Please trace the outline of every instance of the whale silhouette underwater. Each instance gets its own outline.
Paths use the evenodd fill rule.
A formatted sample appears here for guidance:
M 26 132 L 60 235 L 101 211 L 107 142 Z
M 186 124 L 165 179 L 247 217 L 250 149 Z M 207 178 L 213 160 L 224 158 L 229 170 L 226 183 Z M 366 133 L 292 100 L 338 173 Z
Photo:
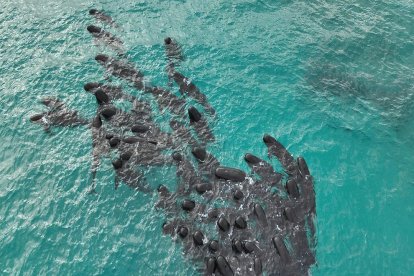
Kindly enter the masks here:
M 211 126 L 216 116 L 215 110 L 208 101 L 208 97 L 191 81 L 177 70 L 179 62 L 184 59 L 179 45 L 173 38 L 167 37 L 164 41 L 167 63 L 167 72 L 171 89 L 174 81 L 181 95 L 177 95 L 170 89 L 148 83 L 143 73 L 129 59 L 100 54 L 95 56 L 96 62 L 105 69 L 106 73 L 138 91 L 139 97 L 124 92 L 123 86 L 91 81 L 84 85 L 84 90 L 96 100 L 96 115 L 90 120 L 82 118 L 76 110 L 71 110 L 58 98 L 45 98 L 41 101 L 49 110 L 29 117 L 32 122 L 43 126 L 45 131 L 51 132 L 53 127 L 87 127 L 92 135 L 91 192 L 95 192 L 96 172 L 103 157 L 118 156 L 111 161 L 115 174 L 114 189 L 122 183 L 143 193 L 153 193 L 155 189 L 146 180 L 146 168 L 174 167 L 176 172 L 176 188 L 172 191 L 162 184 L 156 189 L 159 198 L 155 208 L 160 212 L 164 212 L 166 220 L 159 232 L 171 236 L 174 241 L 181 243 L 184 253 L 203 275 L 307 275 L 311 266 L 315 264 L 316 236 L 316 205 L 313 179 L 304 158 L 294 158 L 280 142 L 270 135 L 264 135 L 263 141 L 268 149 L 268 157 L 278 159 L 283 171 L 277 172 L 269 162 L 248 152 L 244 157 L 252 173 L 221 165 L 223 160 L 206 151 L 206 147 L 216 141 Z M 99 39 L 117 54 L 122 41 L 103 28 L 90 25 L 87 30 L 95 39 Z M 102 11 L 93 9 L 88 12 L 100 23 L 115 28 L 120 28 L 111 17 Z M 120 109 L 113 104 L 117 100 L 128 101 L 132 107 L 128 112 Z M 165 130 L 155 118 L 166 120 L 171 129 Z

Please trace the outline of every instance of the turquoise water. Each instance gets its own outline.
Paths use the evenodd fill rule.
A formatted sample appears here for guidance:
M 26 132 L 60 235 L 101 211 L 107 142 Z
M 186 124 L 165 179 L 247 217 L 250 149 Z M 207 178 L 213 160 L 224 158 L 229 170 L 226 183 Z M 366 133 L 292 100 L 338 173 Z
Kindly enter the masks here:
M 180 244 L 161 234 L 163 215 L 153 208 L 158 197 L 156 193 L 147 195 L 134 192 L 125 185 L 113 191 L 113 171 L 109 159 L 104 160 L 98 172 L 98 195 L 87 195 L 91 157 L 91 135 L 86 128 L 54 128 L 50 136 L 27 119 L 31 115 L 44 109 L 38 101 L 45 96 L 57 96 L 89 118 L 95 113 L 96 103 L 83 89 L 84 82 L 104 80 L 103 71 L 92 58 L 99 52 L 111 52 L 104 47 L 94 45 L 85 27 L 97 22 L 86 13 L 92 7 L 106 10 L 123 28 L 111 31 L 124 40 L 128 57 L 140 67 L 151 82 L 166 86 L 163 38 L 171 35 L 182 44 L 187 59 L 181 65 L 180 70 L 195 81 L 216 109 L 217 119 L 211 124 L 218 141 L 208 148 L 226 165 L 247 169 L 242 157 L 245 152 L 253 152 L 264 157 L 267 153 L 260 137 L 265 133 L 274 134 L 295 156 L 304 155 L 315 179 L 318 229 L 317 264 L 312 270 L 312 275 L 410 275 L 414 269 L 414 157 L 414 80 L 414 3 L 410 1 L 230 1 L 100 1 L 17 1 L 3 0 L 0 4 L 0 109 L 2 113 L 0 136 L 0 274 L 95 275 L 195 274 L 195 266 L 184 258 Z M 168 170 L 152 175 L 154 185 L 168 181 Z

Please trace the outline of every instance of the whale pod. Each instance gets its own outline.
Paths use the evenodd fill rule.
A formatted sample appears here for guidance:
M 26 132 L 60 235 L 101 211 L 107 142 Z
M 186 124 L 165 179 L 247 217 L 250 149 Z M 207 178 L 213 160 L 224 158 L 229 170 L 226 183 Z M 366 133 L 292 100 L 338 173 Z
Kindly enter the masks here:
M 173 164 L 177 178 L 177 189 L 170 190 L 161 184 L 158 189 L 159 200 L 157 207 L 164 210 L 167 222 L 163 226 L 164 231 L 180 241 L 187 256 L 205 269 L 204 274 L 225 275 L 261 275 L 304 275 L 314 262 L 315 229 L 314 220 L 316 214 L 313 182 L 307 164 L 302 157 L 295 159 L 280 142 L 267 134 L 263 138 L 271 156 L 276 156 L 289 176 L 286 185 L 282 185 L 282 174 L 275 171 L 272 164 L 248 152 L 244 157 L 254 176 L 246 179 L 246 173 L 236 168 L 220 167 L 220 160 L 204 150 L 214 138 L 203 111 L 213 115 L 214 111 L 205 97 L 192 81 L 175 70 L 174 63 L 179 61 L 172 56 L 175 42 L 172 38 L 166 38 L 164 42 L 168 52 L 168 76 L 178 84 L 182 97 L 176 96 L 172 91 L 144 82 L 144 75 L 125 56 L 117 58 L 103 54 L 96 55 L 95 60 L 106 69 L 106 73 L 126 81 L 131 86 L 153 96 L 159 108 L 153 111 L 148 102 L 122 91 L 122 87 L 95 82 L 85 83 L 84 89 L 94 95 L 99 106 L 95 117 L 85 123 L 91 128 L 93 140 L 93 161 L 94 166 L 104 154 L 120 156 L 111 162 L 116 174 L 115 189 L 120 181 L 145 193 L 152 192 L 145 180 L 143 166 Z M 32 116 L 30 120 L 37 123 L 68 125 L 81 122 L 75 112 L 67 109 L 59 99 L 45 98 L 41 102 L 49 108 L 48 112 Z M 116 37 L 98 26 L 91 25 L 86 28 L 96 39 L 114 45 Z M 170 121 L 172 134 L 164 132 L 152 116 L 158 109 L 163 116 L 165 110 Z M 133 103 L 129 112 L 118 109 L 109 103 L 119 99 Z M 112 20 L 96 9 L 92 9 L 89 13 L 98 19 Z M 202 112 L 185 100 L 189 97 L 203 107 Z M 215 228 L 219 233 L 206 232 L 212 239 L 204 246 L 208 239 L 199 229 L 210 231 Z M 164 160 L 164 153 L 173 153 L 171 158 Z M 188 149 L 192 149 L 193 160 L 188 155 Z M 284 237 L 289 237 L 290 242 L 285 244 Z M 135 136 L 128 136 L 130 130 Z M 197 203 L 189 198 L 197 198 Z M 290 196 L 285 196 L 285 190 Z

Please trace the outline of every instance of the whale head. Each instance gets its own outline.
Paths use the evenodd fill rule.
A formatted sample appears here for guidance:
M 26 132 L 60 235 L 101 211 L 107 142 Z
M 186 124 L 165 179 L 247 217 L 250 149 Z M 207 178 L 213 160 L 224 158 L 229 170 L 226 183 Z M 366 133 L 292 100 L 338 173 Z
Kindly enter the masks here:
M 252 154 L 248 153 L 246 154 L 245 154 L 244 158 L 247 163 L 252 165 L 257 164 L 261 162 L 261 159 Z
M 277 143 L 276 139 L 271 136 L 267 134 L 265 134 L 263 138 L 264 143 L 267 145 L 269 145 Z
M 94 94 L 98 103 L 98 104 L 102 105 L 100 104 L 106 104 L 110 102 L 109 96 L 101 89 L 97 89 Z
M 207 156 L 207 151 L 206 153 L 205 149 L 198 147 L 197 147 L 192 150 L 192 153 L 197 160 L 201 162 L 205 161 Z
M 90 83 L 86 83 L 84 86 L 84 90 L 89 92 L 90 91 L 99 87 L 100 87 L 100 84 L 96 82 L 88 82 Z
M 106 118 L 104 119 L 106 119 L 110 120 L 109 119 L 116 114 L 116 108 L 112 106 L 108 107 L 107 107 L 102 110 L 100 114 Z
M 89 25 L 87 28 L 88 32 L 93 33 L 98 33 L 102 32 L 102 29 L 98 27 L 93 25 Z
M 115 170 L 119 169 L 121 168 L 123 164 L 122 159 L 118 158 L 120 159 L 115 159 L 117 160 L 112 161 L 112 164 Z
M 42 114 L 34 114 L 36 115 L 32 115 L 30 118 L 31 121 L 33 122 L 38 121 L 42 119 L 44 115 Z
M 167 45 L 171 44 L 172 42 L 172 41 L 171 37 L 167 37 L 164 39 L 164 43 Z
M 182 161 L 183 158 L 181 154 L 177 152 L 174 152 L 172 155 L 173 160 L 178 161 Z
M 191 122 L 198 122 L 202 117 L 202 116 L 198 110 L 194 107 L 193 106 L 188 109 L 188 114 Z
M 95 58 L 95 60 L 99 62 L 106 63 L 109 59 L 110 58 L 106 55 L 102 54 L 98 54 Z

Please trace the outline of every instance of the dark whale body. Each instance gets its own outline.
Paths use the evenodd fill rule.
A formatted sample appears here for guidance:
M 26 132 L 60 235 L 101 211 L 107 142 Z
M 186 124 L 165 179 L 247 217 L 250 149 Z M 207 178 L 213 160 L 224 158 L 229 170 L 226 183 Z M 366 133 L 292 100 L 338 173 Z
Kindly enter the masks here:
M 107 94 L 111 101 L 123 99 L 124 100 L 130 101 L 132 102 L 135 98 L 135 97 L 129 94 L 123 92 L 121 87 L 117 86 L 107 85 L 109 84 L 104 84 L 96 82 L 89 82 L 84 85 L 84 90 L 90 93 L 96 94 L 95 93 L 96 91 L 100 89 L 101 90 L 105 93 Z
M 124 42 L 117 37 L 109 32 L 106 31 L 101 28 L 94 25 L 89 25 L 88 27 L 87 25 L 87 30 L 97 41 L 102 42 L 106 44 L 112 48 L 114 50 L 118 52 L 118 54 L 123 55 L 124 53 L 123 49 L 122 49 Z

